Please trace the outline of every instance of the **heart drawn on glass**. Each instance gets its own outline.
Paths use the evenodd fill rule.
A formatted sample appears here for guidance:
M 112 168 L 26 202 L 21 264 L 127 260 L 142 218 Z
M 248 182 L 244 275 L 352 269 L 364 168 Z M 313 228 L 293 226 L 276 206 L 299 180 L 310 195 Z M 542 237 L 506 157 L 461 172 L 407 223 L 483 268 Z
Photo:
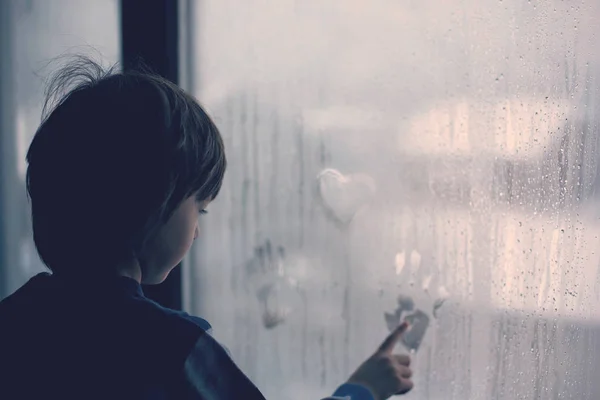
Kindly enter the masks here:
M 355 215 L 373 198 L 376 191 L 376 186 L 374 180 L 369 176 L 365 174 L 355 174 L 345 175 L 334 169 L 325 169 L 318 174 L 317 179 L 317 184 L 318 194 L 328 216 L 338 223 L 345 225 L 351 222 Z

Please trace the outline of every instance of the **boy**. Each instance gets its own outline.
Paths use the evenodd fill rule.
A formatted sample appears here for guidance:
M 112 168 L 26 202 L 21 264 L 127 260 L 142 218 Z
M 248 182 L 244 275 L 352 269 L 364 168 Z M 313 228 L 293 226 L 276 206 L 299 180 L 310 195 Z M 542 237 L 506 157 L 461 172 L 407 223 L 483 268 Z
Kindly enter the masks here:
M 223 143 L 217 127 L 192 97 L 162 78 L 142 72 L 114 73 L 85 58 L 78 58 L 54 76 L 44 111 L 45 117 L 32 142 L 27 155 L 27 188 L 31 204 L 34 240 L 40 257 L 53 273 L 36 276 L 0 304 L 0 399 L 202 399 L 207 400 L 264 399 L 260 392 L 238 368 L 221 345 L 212 338 L 208 322 L 185 313 L 167 309 L 144 297 L 140 284 L 159 284 L 182 259 L 198 235 L 197 217 L 219 193 L 226 166 Z M 339 398 L 379 400 L 411 389 L 409 357 L 392 355 L 392 349 L 407 326 L 402 325 L 382 345 L 335 393 Z

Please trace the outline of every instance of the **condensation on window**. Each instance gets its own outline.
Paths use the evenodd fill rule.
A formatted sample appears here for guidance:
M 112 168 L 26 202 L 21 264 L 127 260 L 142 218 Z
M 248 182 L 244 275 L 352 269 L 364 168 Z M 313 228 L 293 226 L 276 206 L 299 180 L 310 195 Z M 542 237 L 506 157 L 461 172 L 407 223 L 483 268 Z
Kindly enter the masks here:
M 416 387 L 409 399 L 598 399 L 600 391 L 594 372 L 598 369 L 600 284 L 598 173 L 598 53 L 595 45 L 599 5 L 592 1 L 461 0 L 457 1 L 337 0 L 209 0 L 199 3 L 188 17 L 194 22 L 194 92 L 212 114 L 225 137 L 229 166 L 224 187 L 203 223 L 203 235 L 191 257 L 189 296 L 191 310 L 208 318 L 240 364 L 270 399 L 318 398 L 342 382 L 402 317 L 417 309 L 427 316 L 428 326 L 422 337 L 398 350 L 413 351 Z

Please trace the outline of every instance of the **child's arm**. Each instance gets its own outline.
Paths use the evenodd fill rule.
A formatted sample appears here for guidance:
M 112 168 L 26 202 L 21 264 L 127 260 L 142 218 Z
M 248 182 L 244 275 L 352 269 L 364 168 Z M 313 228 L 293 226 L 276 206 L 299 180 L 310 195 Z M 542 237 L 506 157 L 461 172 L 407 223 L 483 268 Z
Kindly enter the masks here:
M 356 384 L 346 383 L 338 388 L 334 393 L 332 397 L 326 398 L 322 400 L 376 400 L 370 390 L 365 387 L 361 385 Z
M 227 350 L 212 337 L 208 332 L 199 337 L 194 347 L 186 360 L 184 368 L 184 382 L 185 396 L 175 397 L 188 400 L 219 399 L 265 400 L 265 398 L 251 381 L 239 368 L 230 357 Z
M 266 400 L 253 383 L 244 374 L 230 357 L 228 353 L 209 333 L 205 332 L 198 339 L 186 360 L 182 378 L 174 389 L 175 398 L 191 400 L 210 399 L 225 399 Z M 403 324 L 390 334 L 375 353 L 370 357 L 353 373 L 348 382 L 338 388 L 333 396 L 323 400 L 384 400 L 395 394 L 404 394 L 412 389 L 411 372 L 409 367 L 410 359 L 406 356 L 392 354 L 396 344 L 407 328 L 408 324 Z
M 376 352 L 362 364 L 350 378 L 347 383 L 343 385 L 330 397 L 323 400 L 384 400 L 396 394 L 404 394 L 412 389 L 413 385 L 411 379 L 410 360 L 408 356 L 392 354 L 394 347 L 408 328 L 408 323 L 403 323 L 390 334 L 384 341 Z

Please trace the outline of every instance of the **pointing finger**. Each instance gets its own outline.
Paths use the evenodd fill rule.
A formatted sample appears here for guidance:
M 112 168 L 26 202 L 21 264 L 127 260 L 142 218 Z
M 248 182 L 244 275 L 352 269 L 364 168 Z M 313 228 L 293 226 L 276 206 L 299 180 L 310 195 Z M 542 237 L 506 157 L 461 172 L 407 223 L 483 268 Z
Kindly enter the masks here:
M 390 334 L 383 342 L 378 349 L 378 353 L 391 353 L 395 346 L 402 336 L 405 333 L 409 326 L 408 322 L 404 322 L 393 331 Z

